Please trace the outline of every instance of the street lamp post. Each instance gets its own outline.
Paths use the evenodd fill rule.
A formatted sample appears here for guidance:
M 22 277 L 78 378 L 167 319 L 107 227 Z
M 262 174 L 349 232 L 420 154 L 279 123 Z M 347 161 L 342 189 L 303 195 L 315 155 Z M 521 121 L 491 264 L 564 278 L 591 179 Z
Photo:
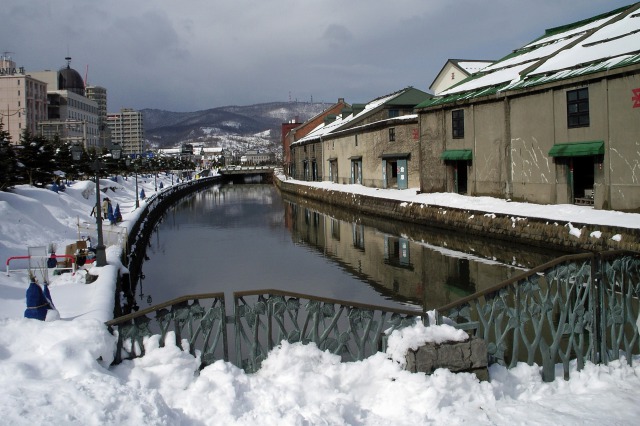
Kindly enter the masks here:
M 136 209 L 139 208 L 138 184 L 138 166 L 137 162 L 133 161 L 133 165 L 135 176 L 135 192 L 136 196 L 135 207 Z M 131 165 L 132 160 L 129 158 L 127 158 L 126 161 L 127 166 Z
M 7 131 L 10 135 L 11 131 L 11 121 L 12 117 L 18 115 L 22 113 L 26 114 L 27 112 L 26 108 L 23 107 L 16 110 L 11 110 L 9 109 L 9 105 L 7 103 L 7 107 L 6 114 L 1 111 L 0 112 L 0 122 L 2 122 L 4 117 L 7 117 Z
M 138 182 L 138 164 L 136 163 L 134 164 L 135 178 L 135 188 L 136 198 L 135 205 L 136 209 L 139 208 L 139 201 Z
M 93 160 L 93 169 L 95 173 L 96 193 L 96 220 L 97 232 L 96 261 L 96 266 L 100 267 L 107 265 L 105 246 L 103 241 L 102 220 L 102 212 L 100 200 L 100 186 L 99 182 L 100 176 L 100 168 L 101 164 L 99 155 L 96 153 Z M 84 150 L 82 146 L 75 144 L 71 149 L 72 157 L 74 161 L 80 161 Z M 111 150 L 112 159 L 119 160 L 122 151 L 119 145 L 114 145 Z

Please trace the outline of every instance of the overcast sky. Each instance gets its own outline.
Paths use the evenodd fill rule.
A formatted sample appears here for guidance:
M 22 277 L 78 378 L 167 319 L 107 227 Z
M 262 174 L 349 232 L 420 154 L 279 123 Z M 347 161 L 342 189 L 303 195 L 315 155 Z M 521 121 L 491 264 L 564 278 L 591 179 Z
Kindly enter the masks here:
M 71 64 L 90 84 L 107 87 L 109 113 L 124 107 L 139 109 L 154 108 L 176 111 L 193 111 L 222 106 L 293 100 L 335 102 L 340 96 L 350 103 L 363 103 L 410 85 L 426 91 L 447 59 L 497 59 L 543 34 L 545 29 L 577 21 L 633 3 L 629 0 L 286 0 L 155 0 L 151 1 L 125 0 L 94 1 L 88 0 L 3 0 L 0 30 L 0 51 L 9 52 L 18 65 L 30 72 L 65 67 L 65 56 L 73 57 Z

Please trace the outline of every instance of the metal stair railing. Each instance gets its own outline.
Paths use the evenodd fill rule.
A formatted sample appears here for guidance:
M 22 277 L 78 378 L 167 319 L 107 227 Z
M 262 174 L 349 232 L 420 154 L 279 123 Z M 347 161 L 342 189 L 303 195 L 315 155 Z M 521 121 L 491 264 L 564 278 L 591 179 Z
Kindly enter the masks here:
M 640 312 L 638 301 L 640 294 L 640 258 L 637 253 L 616 251 L 565 256 L 535 268 L 493 287 L 437 309 L 437 321 L 442 322 L 446 316 L 454 325 L 487 341 L 490 363 L 499 363 L 512 368 L 518 362 L 537 363 L 542 365 L 544 381 L 555 380 L 555 364 L 562 363 L 565 379 L 569 376 L 570 361 L 575 358 L 578 370 L 583 368 L 586 360 L 597 363 L 618 359 L 623 354 L 631 364 L 633 354 L 640 353 L 637 319 Z

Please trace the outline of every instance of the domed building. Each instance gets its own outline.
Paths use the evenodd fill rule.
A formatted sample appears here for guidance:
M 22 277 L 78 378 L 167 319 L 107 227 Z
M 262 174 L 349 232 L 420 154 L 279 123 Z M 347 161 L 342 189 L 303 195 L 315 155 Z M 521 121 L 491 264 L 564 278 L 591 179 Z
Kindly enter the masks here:
M 85 96 L 85 82 L 79 73 L 71 67 L 71 57 L 66 57 L 67 64 L 57 71 L 48 70 L 28 73 L 33 77 L 47 83 L 48 119 L 38 124 L 39 134 L 50 139 L 57 136 L 61 139 L 70 143 L 82 143 L 87 149 L 98 148 L 102 145 L 100 137 L 99 122 L 99 108 L 97 102 Z
M 58 72 L 58 90 L 66 90 L 77 94 L 85 97 L 85 85 L 83 80 L 80 74 L 75 70 L 70 67 L 71 58 L 69 57 L 64 58 L 67 62 L 67 66 L 62 68 Z

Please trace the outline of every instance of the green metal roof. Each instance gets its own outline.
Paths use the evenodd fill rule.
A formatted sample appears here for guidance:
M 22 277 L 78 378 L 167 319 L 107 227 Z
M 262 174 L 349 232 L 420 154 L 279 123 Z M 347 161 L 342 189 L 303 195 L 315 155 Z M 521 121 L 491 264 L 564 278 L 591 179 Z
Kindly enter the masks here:
M 548 154 L 551 157 L 566 157 L 583 156 L 604 155 L 604 141 L 591 141 L 589 142 L 579 142 L 573 143 L 555 144 L 551 149 Z
M 440 158 L 444 160 L 449 160 L 453 161 L 462 160 L 472 160 L 472 150 L 447 150 L 442 153 Z
M 548 75 L 531 75 L 517 82 L 502 87 L 501 90 L 508 91 L 522 89 L 561 80 L 582 76 L 599 72 L 608 71 L 618 68 L 640 64 L 640 53 L 633 55 L 627 55 L 616 58 L 609 58 L 599 61 L 577 68 L 564 70 Z
M 453 103 L 457 101 L 465 100 L 474 98 L 491 95 L 497 93 L 504 85 L 501 86 L 487 87 L 467 92 L 457 93 L 445 96 L 437 97 L 427 100 L 419 104 L 415 107 L 416 109 L 420 108 L 424 108 L 433 106 L 446 104 Z
M 577 28 L 596 21 L 602 19 L 615 15 L 624 11 L 632 5 L 627 5 L 605 13 L 600 14 L 596 16 L 568 24 L 548 29 L 545 30 L 545 34 L 538 39 L 544 38 L 560 33 L 568 31 L 572 29 Z
M 505 92 L 524 89 L 531 87 L 576 77 L 583 76 L 599 72 L 608 71 L 618 68 L 640 64 L 640 54 L 628 55 L 616 58 L 609 58 L 599 61 L 577 68 L 564 70 L 548 75 L 530 75 L 516 82 L 481 88 L 474 90 L 436 97 L 427 100 L 417 105 L 416 109 L 449 104 L 459 101 L 467 100 L 495 94 L 501 92 Z

